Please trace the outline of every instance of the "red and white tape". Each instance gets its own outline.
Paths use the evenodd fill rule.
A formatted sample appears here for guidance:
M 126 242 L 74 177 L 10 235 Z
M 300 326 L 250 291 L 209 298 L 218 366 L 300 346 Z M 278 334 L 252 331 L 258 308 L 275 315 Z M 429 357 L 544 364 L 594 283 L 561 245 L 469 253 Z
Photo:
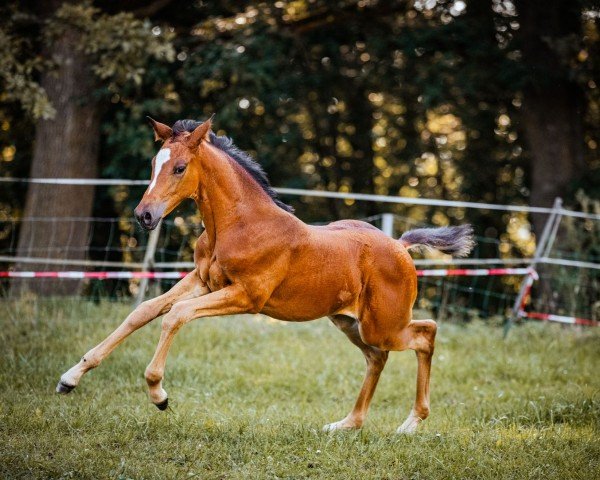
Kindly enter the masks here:
M 531 291 L 534 281 L 540 279 L 536 271 L 531 269 L 530 273 L 526 280 L 524 293 L 518 315 L 522 318 L 532 319 L 542 321 L 548 321 L 557 322 L 565 324 L 592 326 L 599 326 L 600 322 L 592 320 L 575 317 L 550 314 L 535 312 L 526 312 L 525 309 L 528 300 L 531 294 Z
M 86 278 L 97 279 L 140 279 L 144 278 L 151 279 L 179 279 L 184 277 L 190 272 L 141 272 L 103 271 L 93 272 L 77 271 L 50 271 L 46 272 L 24 271 L 1 271 L 0 277 L 17 278 L 52 278 L 75 279 L 82 279 Z
M 421 270 L 417 270 L 417 276 L 492 276 L 515 275 L 527 275 L 532 273 L 532 268 L 493 268 L 491 269 L 443 269 Z
M 524 318 L 539 320 L 542 321 L 549 321 L 558 322 L 566 324 L 582 325 L 591 326 L 600 326 L 600 322 L 592 320 L 575 317 L 541 313 L 535 312 L 530 312 L 520 311 L 518 315 Z
M 544 321 L 552 321 L 567 324 L 594 326 L 600 326 L 600 322 L 581 318 L 524 311 L 525 303 L 534 280 L 537 279 L 537 273 L 531 268 L 494 268 L 490 269 L 440 269 L 418 270 L 417 275 L 421 277 L 472 276 L 529 275 L 526 286 L 526 291 L 519 316 L 526 318 Z M 179 279 L 184 277 L 190 272 L 156 272 L 112 271 L 19 271 L 0 271 L 0 278 L 42 278 L 83 279 L 87 278 L 100 280 L 109 279 Z
M 140 279 L 144 278 L 151 279 L 177 279 L 185 277 L 188 272 L 166 272 L 100 271 L 94 272 L 76 271 L 0 271 L 0 278 L 48 278 L 81 279 L 87 278 L 96 279 Z M 531 273 L 531 268 L 493 268 L 491 269 L 440 269 L 418 270 L 417 275 L 423 277 L 436 276 L 440 277 L 451 276 L 491 276 L 514 275 L 526 275 Z

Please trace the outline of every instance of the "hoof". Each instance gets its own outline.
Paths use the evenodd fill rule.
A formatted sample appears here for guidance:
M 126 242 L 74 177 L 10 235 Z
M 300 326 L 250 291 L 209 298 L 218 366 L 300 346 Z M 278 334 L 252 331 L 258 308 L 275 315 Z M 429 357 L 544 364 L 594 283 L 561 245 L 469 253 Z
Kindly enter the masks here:
M 396 431 L 397 434 L 407 435 L 411 435 L 416 433 L 419 426 L 422 420 L 421 418 L 413 414 L 411 414 L 400 427 Z
M 325 425 L 322 429 L 323 432 L 346 431 L 357 430 L 361 428 L 361 425 L 351 424 L 346 423 L 342 421 L 337 422 Z
M 168 406 L 168 398 L 165 399 L 165 400 L 157 404 L 155 404 L 158 409 L 162 411 L 166 410 Z
M 59 381 L 56 388 L 56 393 L 61 394 L 67 394 L 71 392 L 75 387 L 76 386 L 69 385 L 63 382 L 64 381 Z

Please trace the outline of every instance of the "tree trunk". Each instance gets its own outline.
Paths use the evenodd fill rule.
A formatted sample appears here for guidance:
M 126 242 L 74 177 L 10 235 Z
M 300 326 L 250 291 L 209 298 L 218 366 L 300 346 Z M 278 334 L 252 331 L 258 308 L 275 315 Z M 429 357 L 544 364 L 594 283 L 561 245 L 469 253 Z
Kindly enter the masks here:
M 69 177 L 92 178 L 97 177 L 100 128 L 100 106 L 93 98 L 95 84 L 89 63 L 84 54 L 78 50 L 78 36 L 74 29 L 66 27 L 64 35 L 46 49 L 46 56 L 57 61 L 57 68 L 53 71 L 45 73 L 41 83 L 56 111 L 54 120 L 40 120 L 36 126 L 34 149 L 30 177 Z M 17 250 L 18 257 L 40 257 L 52 259 L 84 259 L 87 254 L 90 232 L 90 220 L 93 206 L 94 188 L 89 186 L 53 185 L 31 184 L 28 190 Z M 13 292 L 31 291 L 43 295 L 55 295 L 78 294 L 82 282 L 75 280 L 56 280 L 32 279 L 16 281 L 12 284 Z M 22 263 L 16 266 L 20 270 L 66 270 L 74 267 L 67 265 L 50 265 Z
M 584 172 L 582 117 L 583 92 L 571 75 L 570 65 L 577 47 L 573 40 L 581 36 L 581 2 L 565 2 L 561 0 L 520 0 L 517 4 L 520 21 L 519 37 L 526 71 L 525 86 L 523 91 L 522 126 L 529 146 L 531 190 L 530 202 L 536 206 L 551 207 L 556 196 L 570 195 L 571 184 Z M 532 297 L 537 299 L 537 304 L 554 311 L 556 302 L 561 302 L 563 295 L 556 290 L 556 284 L 550 277 L 542 277 L 536 286 Z M 532 216 L 534 230 L 539 239 L 549 215 L 537 214 Z
M 374 158 L 372 131 L 373 125 L 373 108 L 368 98 L 368 91 L 362 84 L 356 82 L 348 85 L 348 92 L 353 92 L 352 96 L 347 97 L 347 103 L 351 109 L 356 133 L 350 136 L 349 140 L 354 150 L 354 154 L 352 160 L 352 171 L 354 179 L 353 192 L 372 194 L 374 193 L 374 179 L 376 174 L 373 160 Z M 363 208 L 365 216 L 371 216 L 379 213 L 380 207 L 374 202 L 366 202 Z
M 531 204 L 537 206 L 551 207 L 556 197 L 563 196 L 568 192 L 571 184 L 583 171 L 584 161 L 581 147 L 583 140 L 581 119 L 583 115 L 579 108 L 580 104 L 577 91 L 569 85 L 557 85 L 552 88 L 546 88 L 540 91 L 532 89 L 528 90 L 523 104 L 523 124 L 530 150 L 531 160 Z M 535 233 L 540 236 L 548 215 L 535 215 L 533 218 Z
M 573 38 L 578 38 L 581 33 L 581 7 L 579 2 L 564 2 L 560 0 L 522 0 L 517 3 L 521 27 L 519 37 L 526 69 L 526 86 L 523 93 L 522 121 L 531 156 L 531 204 L 538 206 L 551 207 L 555 197 L 564 195 L 583 170 L 584 160 L 583 155 L 582 110 L 582 90 L 570 76 L 569 57 L 572 53 L 569 48 Z M 536 234 L 541 234 L 547 215 L 534 215 L 533 221 Z

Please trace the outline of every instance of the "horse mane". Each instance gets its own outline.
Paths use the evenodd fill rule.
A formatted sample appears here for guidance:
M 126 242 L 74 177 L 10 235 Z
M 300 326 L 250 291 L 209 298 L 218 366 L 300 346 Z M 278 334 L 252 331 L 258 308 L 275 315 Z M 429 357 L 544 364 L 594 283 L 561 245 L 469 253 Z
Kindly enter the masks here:
M 214 132 L 210 131 L 209 136 L 211 144 L 218 148 L 225 153 L 240 165 L 268 195 L 272 199 L 276 205 L 288 212 L 293 213 L 294 209 L 280 200 L 277 193 L 270 184 L 267 176 L 261 165 L 256 161 L 247 153 L 241 150 L 235 145 L 230 137 L 224 136 L 217 136 Z M 192 132 L 204 122 L 201 122 L 189 119 L 177 120 L 172 128 L 175 138 L 185 132 Z

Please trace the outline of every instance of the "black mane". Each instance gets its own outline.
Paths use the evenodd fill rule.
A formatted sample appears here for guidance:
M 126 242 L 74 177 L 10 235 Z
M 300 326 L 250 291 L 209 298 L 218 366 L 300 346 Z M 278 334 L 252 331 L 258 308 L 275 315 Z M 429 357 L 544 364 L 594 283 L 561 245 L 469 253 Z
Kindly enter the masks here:
M 235 146 L 232 139 L 226 136 L 218 136 L 211 131 L 209 135 L 212 144 L 224 152 L 246 170 L 262 189 L 266 192 L 276 205 L 288 212 L 293 213 L 294 209 L 280 200 L 277 193 L 271 186 L 267 176 L 260 164 L 253 159 L 250 155 Z M 172 126 L 173 135 L 177 136 L 185 132 L 193 132 L 202 122 L 188 119 L 179 120 Z

